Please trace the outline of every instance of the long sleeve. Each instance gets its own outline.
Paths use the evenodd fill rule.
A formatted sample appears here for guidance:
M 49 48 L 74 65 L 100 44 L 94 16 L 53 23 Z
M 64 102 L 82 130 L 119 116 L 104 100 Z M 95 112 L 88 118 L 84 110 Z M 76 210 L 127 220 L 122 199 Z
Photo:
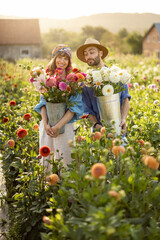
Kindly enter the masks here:
M 130 100 L 131 99 L 131 95 L 130 95 L 128 90 L 128 86 L 126 83 L 124 86 L 125 90 L 119 93 L 120 95 L 120 104 L 122 107 L 122 103 L 124 99 L 128 98 Z
M 43 96 L 41 94 L 40 101 L 35 107 L 35 111 L 36 111 L 40 114 L 41 114 L 41 110 L 42 106 L 46 106 L 46 102 Z
M 100 122 L 100 118 L 97 102 L 97 97 L 95 95 L 94 89 L 91 87 L 84 86 L 82 89 L 82 95 L 84 107 L 84 113 L 87 114 L 93 115 L 96 116 L 98 122 Z
M 84 109 L 84 108 L 82 100 L 82 95 L 80 94 L 76 94 L 75 96 L 71 96 L 70 99 L 73 104 L 74 104 L 73 106 L 68 108 L 68 109 L 66 107 L 66 112 L 69 109 L 70 111 L 74 113 L 74 114 L 73 118 L 68 122 L 71 123 L 76 121 L 83 115 Z M 46 106 L 46 102 L 43 96 L 40 97 L 40 101 L 35 107 L 35 111 L 39 113 L 40 115 L 41 113 L 41 108 L 44 106 Z
M 69 123 L 77 121 L 83 114 L 84 112 L 84 108 L 82 98 L 82 94 L 76 94 L 75 96 L 71 96 L 70 99 L 71 101 L 74 105 L 70 107 L 69 108 L 70 111 L 74 113 L 74 114 L 73 118 L 69 121 Z

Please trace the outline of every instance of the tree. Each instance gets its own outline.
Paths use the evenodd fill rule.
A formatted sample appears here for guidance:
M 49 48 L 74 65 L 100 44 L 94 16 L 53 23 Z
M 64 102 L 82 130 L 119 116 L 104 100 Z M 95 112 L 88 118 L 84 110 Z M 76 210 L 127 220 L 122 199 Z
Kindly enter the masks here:
M 94 36 L 93 31 L 93 27 L 88 25 L 82 28 L 82 35 L 86 36 L 86 38 L 89 37 L 93 37 Z
M 122 28 L 118 33 L 117 36 L 121 39 L 123 39 L 128 36 L 128 30 L 127 32 L 126 28 Z
M 130 46 L 130 53 L 135 54 L 141 54 L 142 52 L 142 38 L 143 38 L 141 34 L 137 32 L 133 32 L 131 33 L 127 36 L 126 41 Z
M 129 33 L 128 32 L 125 28 L 123 28 L 117 33 L 116 37 L 116 41 L 118 46 L 118 52 L 126 54 L 129 52 L 129 46 L 127 42 L 126 43 L 126 39 Z
M 87 37 L 92 37 L 99 41 L 100 41 L 102 36 L 106 31 L 106 29 L 102 27 L 99 26 L 95 27 L 93 27 L 88 25 L 82 28 L 82 35 L 85 35 L 87 39 Z
M 117 43 L 115 34 L 111 33 L 110 31 L 106 30 L 104 34 L 103 34 L 101 39 L 101 43 L 107 47 L 111 48 L 112 50 L 116 50 L 117 48 Z
M 101 40 L 102 36 L 107 30 L 105 28 L 101 27 L 95 27 L 94 30 L 94 38 L 98 40 L 99 42 Z
M 63 43 L 68 40 L 68 33 L 63 29 L 50 29 L 50 31 L 48 33 L 44 34 L 43 35 L 43 36 L 45 40 L 45 41 L 50 42 L 59 43 Z
M 50 31 L 49 32 L 42 35 L 42 43 L 43 43 L 42 47 L 43 53 L 43 57 L 45 57 L 50 58 L 51 56 L 52 51 L 57 44 L 66 44 L 70 41 L 71 37 L 69 32 L 68 32 L 63 29 L 50 29 Z M 73 39 L 73 35 L 72 33 L 72 37 Z M 71 47 L 73 46 L 68 45 Z

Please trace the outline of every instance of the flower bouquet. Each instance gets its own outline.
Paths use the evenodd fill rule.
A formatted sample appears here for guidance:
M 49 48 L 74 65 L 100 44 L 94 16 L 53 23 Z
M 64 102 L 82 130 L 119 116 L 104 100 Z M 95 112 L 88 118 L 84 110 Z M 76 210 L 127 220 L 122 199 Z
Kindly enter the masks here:
M 46 102 L 57 103 L 62 103 L 62 102 L 67 104 L 67 107 L 69 107 L 71 103 L 70 98 L 73 94 L 74 97 L 77 93 L 82 93 L 82 88 L 81 83 L 85 78 L 85 74 L 80 72 L 79 70 L 75 68 L 70 71 L 68 75 L 64 78 L 64 70 L 60 68 L 56 68 L 56 69 L 53 75 L 49 75 L 43 68 L 37 67 L 31 71 L 31 75 L 30 82 L 33 83 L 37 91 L 41 93 L 46 101 Z
M 87 69 L 86 82 L 87 80 L 86 85 L 89 86 L 93 87 L 95 94 L 97 98 L 97 103 L 101 119 L 103 119 L 106 123 L 111 124 L 109 123 L 114 122 L 114 126 L 117 134 L 119 135 L 121 133 L 121 129 L 119 125 L 120 125 L 121 119 L 120 103 L 119 94 L 121 91 L 125 90 L 124 85 L 128 83 L 130 80 L 131 76 L 127 71 L 116 66 L 112 66 L 111 68 L 105 67 L 100 68 L 102 69 Z
M 85 74 L 80 72 L 79 70 L 75 68 L 70 71 L 67 75 L 65 75 L 64 70 L 60 68 L 56 68 L 54 74 L 50 74 L 42 68 L 40 67 L 36 67 L 31 71 L 31 75 L 30 82 L 33 83 L 37 91 L 41 93 L 46 101 L 47 112 L 49 120 L 50 125 L 52 126 L 56 124 L 63 116 L 65 113 L 66 107 L 66 105 L 68 109 L 71 106 L 76 105 L 76 102 L 71 102 L 70 97 L 80 93 L 82 92 L 82 87 L 81 83 L 85 78 Z
M 105 67 L 100 68 L 102 69 L 88 69 L 87 72 L 86 78 L 87 82 L 86 84 L 94 88 L 96 96 L 107 96 L 118 93 L 124 90 L 124 85 L 128 83 L 130 80 L 131 76 L 127 71 L 116 66 L 112 66 L 111 68 Z

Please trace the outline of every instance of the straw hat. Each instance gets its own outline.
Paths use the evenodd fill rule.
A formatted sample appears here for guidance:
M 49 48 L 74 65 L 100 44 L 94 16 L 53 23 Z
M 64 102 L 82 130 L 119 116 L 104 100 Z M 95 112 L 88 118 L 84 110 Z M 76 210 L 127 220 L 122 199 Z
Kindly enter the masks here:
M 77 50 L 77 56 L 81 61 L 86 62 L 84 55 L 84 51 L 87 47 L 91 47 L 92 46 L 97 48 L 101 50 L 102 52 L 103 50 L 103 54 L 102 59 L 106 57 L 108 53 L 108 49 L 102 45 L 101 46 L 100 42 L 95 39 L 89 38 L 85 41 L 84 45 L 80 46 Z

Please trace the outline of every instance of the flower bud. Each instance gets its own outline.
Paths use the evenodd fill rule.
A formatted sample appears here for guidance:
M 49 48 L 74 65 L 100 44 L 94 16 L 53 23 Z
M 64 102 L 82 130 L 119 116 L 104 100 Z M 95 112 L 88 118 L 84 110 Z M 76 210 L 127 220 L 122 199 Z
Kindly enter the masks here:
M 149 142 L 145 142 L 144 145 L 145 148 L 148 149 L 151 147 L 151 143 Z
M 150 147 L 148 150 L 148 154 L 152 154 L 156 153 L 156 149 L 154 147 Z
M 107 138 L 114 138 L 114 134 L 112 133 L 108 133 L 107 136 Z
M 50 225 L 51 224 L 50 220 L 47 216 L 43 216 L 43 218 L 42 219 L 45 224 Z
M 93 136 L 93 140 L 95 141 L 96 140 L 100 140 L 102 136 L 101 132 L 95 132 Z

